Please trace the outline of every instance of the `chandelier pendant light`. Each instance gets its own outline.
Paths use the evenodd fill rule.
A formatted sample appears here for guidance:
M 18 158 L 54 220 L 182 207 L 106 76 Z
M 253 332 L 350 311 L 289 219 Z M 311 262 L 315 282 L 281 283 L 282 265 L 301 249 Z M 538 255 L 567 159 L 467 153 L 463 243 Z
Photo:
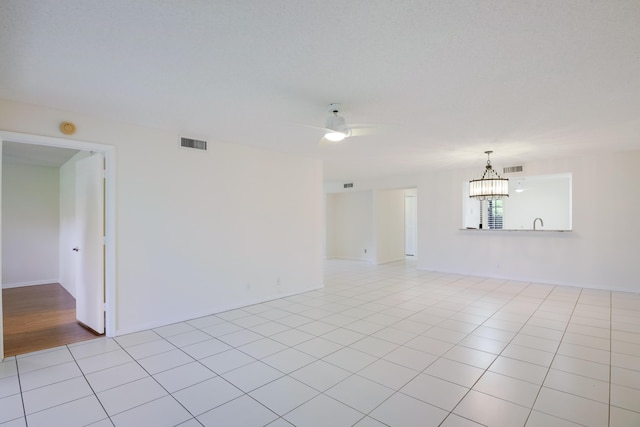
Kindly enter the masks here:
M 486 200 L 498 200 L 509 196 L 508 179 L 500 177 L 498 173 L 493 169 L 490 160 L 490 154 L 494 151 L 484 151 L 487 155 L 487 163 L 481 179 L 478 179 L 469 181 L 469 197 L 477 199 L 481 201 Z

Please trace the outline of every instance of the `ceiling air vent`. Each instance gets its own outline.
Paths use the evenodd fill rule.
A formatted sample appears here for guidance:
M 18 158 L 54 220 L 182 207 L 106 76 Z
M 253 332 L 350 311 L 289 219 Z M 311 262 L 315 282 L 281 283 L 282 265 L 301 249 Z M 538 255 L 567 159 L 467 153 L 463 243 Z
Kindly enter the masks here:
M 503 169 L 503 173 L 508 174 L 506 173 L 511 173 L 522 172 L 523 170 L 523 166 L 519 165 L 521 166 L 517 166 L 505 167 Z
M 347 188 L 353 188 L 354 184 L 352 183 L 345 183 L 343 187 L 346 189 Z
M 188 148 L 203 150 L 207 150 L 207 143 L 206 141 L 187 138 L 182 137 L 181 140 L 181 147 Z

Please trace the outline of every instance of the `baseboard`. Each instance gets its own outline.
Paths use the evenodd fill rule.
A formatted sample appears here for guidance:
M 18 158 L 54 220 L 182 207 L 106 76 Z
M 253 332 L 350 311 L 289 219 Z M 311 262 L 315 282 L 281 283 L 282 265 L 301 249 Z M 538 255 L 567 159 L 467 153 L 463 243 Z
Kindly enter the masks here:
M 423 266 L 417 266 L 416 269 L 422 271 L 426 271 L 447 274 L 453 274 L 476 277 L 516 281 L 534 284 L 541 284 L 553 286 L 563 286 L 605 291 L 620 292 L 636 294 L 640 294 L 640 290 L 619 287 L 596 284 L 571 282 L 561 280 L 557 281 L 546 278 L 541 278 L 516 276 L 495 274 L 484 272 L 480 273 L 471 271 L 442 269 L 431 268 Z
M 27 282 L 7 283 L 3 283 L 2 285 L 2 289 L 16 288 L 21 287 L 41 285 L 50 284 L 55 284 L 60 282 L 60 280 L 58 279 L 50 279 L 48 280 L 35 281 Z
M 406 257 L 400 257 L 402 258 L 397 258 L 384 260 L 378 261 L 377 264 L 379 265 L 391 263 L 399 261 L 405 261 L 406 259 Z
M 342 256 L 332 256 L 325 259 L 330 260 L 339 260 L 356 261 L 360 261 L 375 264 L 375 260 L 370 259 L 366 258 L 346 257 Z
M 249 300 L 222 305 L 214 308 L 199 312 L 189 313 L 187 316 L 183 315 L 146 323 L 126 328 L 117 328 L 114 336 L 119 336 L 165 326 L 172 324 L 196 319 L 202 317 L 218 314 L 227 311 L 246 307 L 296 295 L 324 288 L 324 283 L 320 284 L 306 288 L 274 295 L 264 296 Z

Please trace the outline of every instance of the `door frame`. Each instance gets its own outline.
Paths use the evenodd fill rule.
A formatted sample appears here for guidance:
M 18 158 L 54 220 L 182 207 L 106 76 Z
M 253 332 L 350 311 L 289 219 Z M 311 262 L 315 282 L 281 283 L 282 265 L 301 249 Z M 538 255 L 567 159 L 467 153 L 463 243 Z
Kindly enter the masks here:
M 117 309 L 116 298 L 116 187 L 116 146 L 83 141 L 6 131 L 0 130 L 0 160 L 2 156 L 2 141 L 75 149 L 79 150 L 100 152 L 104 155 L 105 161 L 105 261 L 104 269 L 105 273 L 105 332 L 107 336 L 114 336 L 116 329 L 116 313 Z M 0 338 L 0 361 L 4 356 L 4 337 L 2 321 L 2 297 L 0 292 Z M 2 261 L 0 256 L 0 275 L 2 270 Z M 2 235 L 2 228 L 0 223 L 0 240 Z M 1 172 L 0 174 L 0 197 L 1 193 Z M 1 239 L 0 241 L 0 255 L 1 253 Z

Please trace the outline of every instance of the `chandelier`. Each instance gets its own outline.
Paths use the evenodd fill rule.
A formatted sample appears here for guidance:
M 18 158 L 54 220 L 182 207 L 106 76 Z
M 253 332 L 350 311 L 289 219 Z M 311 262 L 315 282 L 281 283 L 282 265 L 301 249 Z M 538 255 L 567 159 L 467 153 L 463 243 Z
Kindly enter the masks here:
M 478 179 L 469 181 L 469 197 L 481 200 L 497 200 L 509 196 L 508 183 L 508 179 L 500 177 L 491 166 L 490 155 L 493 151 L 484 151 L 487 155 L 487 163 L 481 179 Z

